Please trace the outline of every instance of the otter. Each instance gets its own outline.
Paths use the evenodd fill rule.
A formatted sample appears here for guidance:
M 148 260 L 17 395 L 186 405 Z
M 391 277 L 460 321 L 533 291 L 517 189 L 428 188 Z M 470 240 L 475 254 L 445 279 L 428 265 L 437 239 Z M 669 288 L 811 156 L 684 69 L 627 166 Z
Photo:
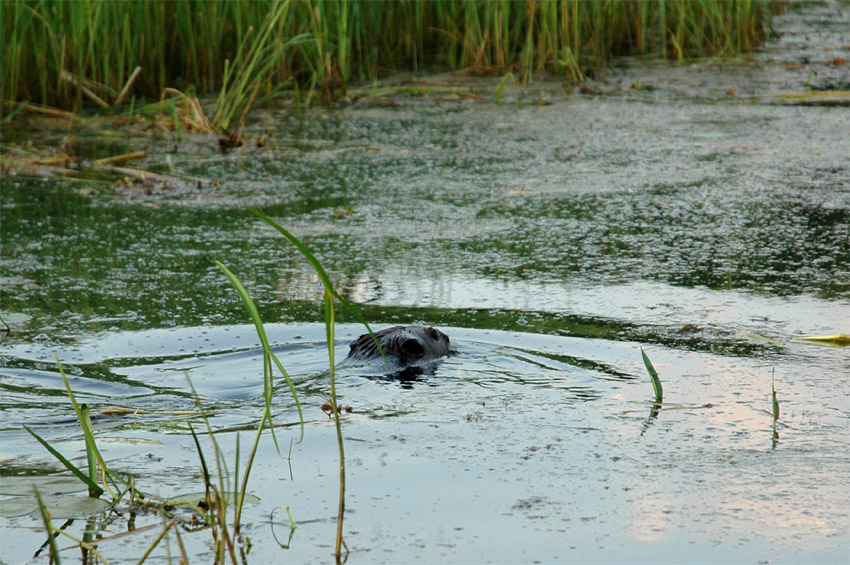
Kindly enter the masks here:
M 373 333 L 380 345 L 389 362 L 399 368 L 407 368 L 413 366 L 420 366 L 434 361 L 451 353 L 449 336 L 432 327 L 411 326 L 396 326 Z M 381 355 L 371 334 L 362 335 L 350 344 L 350 350 L 347 358 L 362 361 L 381 359 Z

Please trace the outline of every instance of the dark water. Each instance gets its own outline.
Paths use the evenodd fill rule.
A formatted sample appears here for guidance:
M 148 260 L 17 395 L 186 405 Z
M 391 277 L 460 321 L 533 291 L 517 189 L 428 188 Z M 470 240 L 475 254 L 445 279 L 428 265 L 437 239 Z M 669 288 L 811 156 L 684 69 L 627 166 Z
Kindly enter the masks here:
M 0 313 L 13 329 L 0 348 L 0 491 L 12 475 L 57 468 L 52 458 L 20 426 L 27 423 L 69 455 L 81 456 L 83 444 L 53 356 L 58 354 L 80 399 L 97 408 L 116 405 L 160 413 L 95 418 L 106 458 L 119 471 L 136 474 L 139 487 L 166 496 L 200 489 L 198 460 L 186 423 L 197 420 L 189 376 L 226 451 L 233 455 L 239 430 L 243 454 L 262 407 L 262 365 L 255 335 L 238 297 L 213 261 L 223 261 L 244 281 L 269 325 L 269 336 L 300 393 L 307 421 L 305 440 L 288 451 L 298 416 L 286 386 L 278 382 L 274 410 L 283 456 L 265 436 L 249 488 L 262 501 L 248 510 L 249 561 L 326 562 L 332 551 L 338 470 L 334 428 L 319 407 L 329 396 L 319 280 L 296 250 L 245 210 L 257 206 L 302 239 L 319 257 L 337 288 L 378 328 L 395 323 L 428 323 L 447 331 L 459 351 L 420 381 L 405 385 L 341 371 L 349 479 L 346 530 L 351 562 L 588 562 L 841 562 L 850 550 L 848 427 L 850 357 L 846 348 L 817 346 L 793 338 L 850 331 L 850 115 L 844 107 L 777 104 L 773 94 L 847 85 L 848 66 L 826 63 L 846 53 L 847 5 L 829 3 L 776 19 L 783 37 L 753 57 L 676 66 L 648 63 L 610 71 L 587 96 L 545 80 L 509 91 L 494 105 L 495 81 L 466 81 L 481 99 L 362 99 L 343 109 L 311 108 L 300 118 L 293 105 L 255 112 L 251 135 L 269 134 L 267 145 L 220 154 L 211 138 L 133 133 L 131 140 L 79 135 L 77 152 L 95 158 L 146 147 L 151 155 L 139 166 L 167 175 L 167 183 L 114 185 L 110 182 L 0 176 Z M 9 564 L 29 560 L 44 539 L 39 521 L 26 517 L 0 517 L 0 558 Z M 156 530 L 102 545 L 108 560 L 139 559 Z M 664 381 L 666 409 L 653 415 L 652 390 L 639 355 L 644 347 Z M 341 311 L 337 358 L 363 329 Z M 279 505 L 289 506 L 298 525 L 288 550 L 280 548 L 273 535 L 289 536 Z M 209 534 L 184 535 L 198 561 L 210 560 Z M 126 515 L 89 522 L 106 536 L 127 530 Z M 775 439 L 769 399 L 773 373 L 782 411 Z M 24 134 L 4 127 L 4 144 Z

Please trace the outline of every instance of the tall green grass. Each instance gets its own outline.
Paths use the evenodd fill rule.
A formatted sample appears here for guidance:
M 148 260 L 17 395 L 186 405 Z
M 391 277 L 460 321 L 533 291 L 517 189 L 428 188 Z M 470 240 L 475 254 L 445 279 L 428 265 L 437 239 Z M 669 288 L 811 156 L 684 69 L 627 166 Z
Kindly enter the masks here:
M 286 381 L 298 409 L 302 440 L 304 436 L 304 423 L 302 407 L 292 380 L 270 345 L 258 308 L 240 279 L 221 262 L 215 262 L 235 288 L 255 326 L 263 351 L 263 371 L 264 409 L 240 479 L 240 437 L 236 436 L 236 452 L 232 475 L 198 396 L 190 384 L 214 451 L 217 481 L 216 485 L 194 427 L 189 426 L 200 460 L 206 499 L 205 509 L 190 501 L 178 501 L 190 506 L 210 529 L 215 543 L 215 563 L 237 562 L 235 535 L 240 531 L 243 505 L 248 494 L 248 481 L 262 436 L 268 428 L 277 447 L 272 416 L 273 374 L 275 367 Z M 353 304 L 338 293 L 320 262 L 305 244 L 266 215 L 256 210 L 250 212 L 275 229 L 302 253 L 321 279 L 325 289 L 323 305 L 326 328 L 332 413 L 335 420 L 339 454 L 339 493 L 335 553 L 337 562 L 341 562 L 342 548 L 348 549 L 343 539 L 346 483 L 345 457 L 340 408 L 337 396 L 335 374 L 335 301 L 341 305 L 363 323 L 383 356 L 382 348 L 368 324 Z M 29 427 L 23 426 L 28 432 L 89 488 L 89 495 L 94 498 L 108 493 L 116 505 L 128 492 L 133 501 L 143 504 L 155 499 L 137 490 L 133 477 L 122 476 L 109 469 L 97 446 L 88 406 L 77 402 L 57 354 L 56 359 L 68 396 L 84 434 L 87 454 L 88 474 L 78 467 Z M 166 510 L 167 505 L 178 503 L 160 499 L 159 509 L 168 520 L 161 532 L 142 557 L 140 564 L 173 529 L 184 563 L 187 559 L 176 521 Z M 39 498 L 39 505 L 50 542 L 59 533 L 71 537 L 62 529 L 56 528 L 50 523 L 47 511 Z M 232 502 L 234 509 L 231 530 L 226 517 L 227 506 Z M 83 541 L 73 538 L 82 548 L 97 553 Z M 58 562 L 58 554 L 52 542 L 51 555 Z M 296 528 L 288 508 L 291 532 Z M 228 491 L 229 484 L 233 484 L 233 492 Z
M 326 271 L 308 247 L 291 233 L 258 210 L 250 209 L 252 213 L 277 231 L 299 250 L 311 265 L 322 282 L 324 289 L 323 303 L 329 361 L 329 374 L 331 398 L 330 407 L 334 418 L 337 435 L 339 456 L 339 491 L 335 555 L 337 563 L 341 562 L 342 549 L 344 545 L 343 530 L 345 507 L 346 477 L 345 454 L 340 415 L 341 411 L 336 392 L 334 343 L 335 345 L 335 301 L 337 301 L 363 324 L 372 337 L 388 368 L 390 368 L 381 346 L 367 322 L 352 303 L 340 295 L 335 289 Z
M 780 0 L 285 0 L 206 2 L 175 0 L 169 2 L 88 0 L 5 0 L 2 4 L 2 66 L 0 95 L 4 101 L 27 101 L 74 109 L 94 102 L 93 94 L 108 105 L 114 103 L 137 66 L 143 68 L 130 94 L 155 99 L 168 87 L 210 94 L 247 80 L 242 97 L 271 95 L 279 85 L 292 80 L 312 94 L 316 89 L 332 97 L 341 94 L 350 80 L 376 79 L 391 72 L 472 69 L 512 72 L 527 82 L 534 72 L 546 71 L 579 81 L 587 69 L 605 64 L 613 55 L 646 54 L 676 58 L 727 54 L 753 50 L 766 36 L 769 18 Z

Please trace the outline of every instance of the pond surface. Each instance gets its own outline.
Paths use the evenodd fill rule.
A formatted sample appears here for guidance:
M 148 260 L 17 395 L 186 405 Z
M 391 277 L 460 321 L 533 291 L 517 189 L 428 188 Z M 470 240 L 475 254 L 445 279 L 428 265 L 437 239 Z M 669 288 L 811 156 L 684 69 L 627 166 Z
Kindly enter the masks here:
M 54 358 L 57 353 L 79 398 L 96 409 L 114 406 L 146 411 L 194 411 L 190 377 L 232 466 L 239 433 L 243 462 L 262 408 L 262 366 L 256 333 L 230 284 L 213 262 L 219 259 L 239 276 L 257 301 L 273 345 L 294 381 L 306 414 L 305 438 L 300 444 L 296 408 L 284 382 L 277 383 L 273 412 L 282 455 L 264 435 L 248 489 L 261 500 L 245 510 L 250 562 L 326 562 L 333 557 L 339 460 L 333 423 L 319 408 L 329 396 L 320 282 L 299 252 L 245 210 L 259 207 L 304 241 L 324 264 L 336 286 L 377 329 L 399 323 L 427 323 L 449 333 L 458 352 L 413 383 L 366 377 L 348 368 L 338 374 L 347 460 L 346 538 L 350 562 L 846 562 L 850 554 L 849 349 L 802 342 L 797 337 L 850 332 L 850 113 L 841 106 L 779 104 L 775 95 L 807 89 L 849 90 L 846 36 L 847 4 L 826 3 L 774 19 L 781 37 L 754 57 L 678 65 L 643 62 L 606 72 L 583 94 L 542 78 L 529 87 L 508 87 L 495 105 L 497 79 L 462 79 L 476 97 L 361 97 L 338 109 L 283 107 L 254 112 L 251 136 L 268 140 L 222 155 L 209 137 L 150 132 L 112 138 L 80 132 L 75 152 L 93 159 L 141 148 L 150 155 L 140 167 L 161 173 L 168 182 L 123 183 L 2 176 L 1 208 L 0 313 L 13 329 L 0 348 L 0 509 L 10 497 L 11 476 L 58 471 L 58 463 L 20 427 L 30 426 L 81 465 L 85 449 Z M 201 490 L 199 458 L 187 426 L 195 415 L 140 413 L 129 417 L 97 416 L 94 429 L 112 468 L 135 475 L 138 488 L 164 497 Z M 4 563 L 47 562 L 40 519 L 0 513 L 0 558 Z M 110 562 L 136 562 L 160 531 L 155 529 L 103 542 L 99 549 Z M 77 520 L 68 531 L 109 536 L 128 530 L 128 512 Z M 639 347 L 651 357 L 665 387 L 664 407 L 657 412 Z M 193 561 L 211 561 L 209 531 L 182 535 Z M 336 359 L 364 329 L 340 311 Z M 770 375 L 774 375 L 782 414 L 773 433 Z M 4 144 L 33 134 L 26 128 L 3 131 Z M 134 527 L 160 524 L 160 517 L 141 514 Z M 292 539 L 283 506 L 289 507 L 297 526 Z M 41 120 L 24 124 L 48 140 Z M 149 560 L 168 562 L 163 545 Z M 435 77 L 434 84 L 456 83 L 457 77 Z

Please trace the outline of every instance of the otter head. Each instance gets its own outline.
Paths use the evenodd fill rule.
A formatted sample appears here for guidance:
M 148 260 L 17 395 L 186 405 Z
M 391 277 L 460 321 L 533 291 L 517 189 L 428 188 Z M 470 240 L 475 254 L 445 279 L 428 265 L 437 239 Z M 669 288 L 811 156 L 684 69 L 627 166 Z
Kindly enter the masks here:
M 403 367 L 413 364 L 435 360 L 451 353 L 449 336 L 434 328 L 419 326 L 396 326 L 374 333 L 375 338 L 380 344 L 385 356 L 394 364 Z M 360 360 L 366 360 L 380 358 L 380 354 L 371 335 L 365 333 L 351 344 L 348 357 Z
M 400 347 L 401 355 L 413 361 L 422 359 L 431 360 L 442 357 L 450 353 L 450 341 L 447 335 L 432 327 L 407 326 L 400 332 L 401 336 L 401 343 Z

